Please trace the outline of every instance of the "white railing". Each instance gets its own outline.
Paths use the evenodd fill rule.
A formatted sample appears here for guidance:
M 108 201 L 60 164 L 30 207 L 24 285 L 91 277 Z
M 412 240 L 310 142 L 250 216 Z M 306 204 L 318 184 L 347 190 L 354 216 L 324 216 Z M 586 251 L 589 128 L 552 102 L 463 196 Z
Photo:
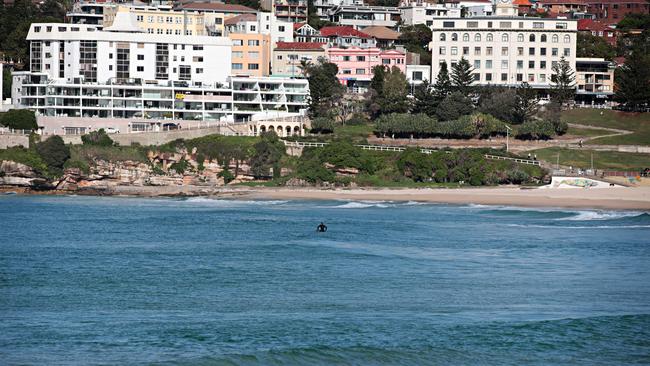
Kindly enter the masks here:
M 31 134 L 32 130 L 16 129 L 4 128 L 0 128 L 0 135 L 27 135 Z
M 541 165 L 539 161 L 535 160 L 522 159 L 518 158 L 506 157 L 502 156 L 492 155 L 486 154 L 485 157 L 486 159 L 495 160 L 503 160 L 514 161 L 514 162 L 522 164 L 539 166 Z

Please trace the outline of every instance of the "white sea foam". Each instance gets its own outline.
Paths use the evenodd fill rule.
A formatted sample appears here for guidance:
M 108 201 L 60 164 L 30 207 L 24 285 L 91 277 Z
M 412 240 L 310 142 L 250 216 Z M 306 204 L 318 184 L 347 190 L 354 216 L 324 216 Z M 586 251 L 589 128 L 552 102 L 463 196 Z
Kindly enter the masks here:
M 347 209 L 359 209 L 375 207 L 378 208 L 385 208 L 393 206 L 382 201 L 351 201 L 344 204 L 332 207 L 332 208 Z
M 636 217 L 644 214 L 643 212 L 629 211 L 575 211 L 576 215 L 571 217 L 560 219 L 557 220 L 581 221 L 602 220 L 613 220 L 630 217 Z
M 505 224 L 505 226 L 512 227 L 533 228 L 556 229 L 629 229 L 650 228 L 650 225 L 606 225 L 584 226 L 565 226 L 551 225 L 529 224 Z
M 283 205 L 289 201 L 279 200 L 248 200 L 226 199 L 218 199 L 203 197 L 192 197 L 185 200 L 184 201 L 188 203 L 209 205 L 226 207 L 233 206 L 258 205 L 263 206 Z

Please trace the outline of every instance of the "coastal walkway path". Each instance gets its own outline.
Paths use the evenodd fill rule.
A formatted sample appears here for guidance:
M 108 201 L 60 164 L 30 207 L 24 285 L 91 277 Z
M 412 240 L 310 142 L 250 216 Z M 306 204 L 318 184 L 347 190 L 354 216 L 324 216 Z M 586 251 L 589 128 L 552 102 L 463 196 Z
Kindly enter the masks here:
M 289 150 L 289 154 L 296 155 L 300 154 L 305 147 L 323 147 L 329 144 L 324 142 L 295 142 L 283 141 Z M 540 161 L 534 160 L 515 158 L 488 154 L 484 154 L 484 158 L 491 160 L 501 160 L 510 161 L 521 164 L 541 166 Z M 354 145 L 364 150 L 400 152 L 406 150 L 407 147 L 401 146 L 373 145 Z M 417 147 L 421 153 L 430 154 L 435 151 L 439 151 L 441 150 Z

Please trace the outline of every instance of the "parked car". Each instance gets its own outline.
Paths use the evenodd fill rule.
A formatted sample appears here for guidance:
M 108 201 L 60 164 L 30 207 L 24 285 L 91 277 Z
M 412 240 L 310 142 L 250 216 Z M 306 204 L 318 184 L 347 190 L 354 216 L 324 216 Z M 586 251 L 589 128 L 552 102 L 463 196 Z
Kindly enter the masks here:
M 162 129 L 163 131 L 176 130 L 179 128 L 177 124 L 173 123 L 166 123 L 162 125 Z
M 120 132 L 119 128 L 111 127 L 107 127 L 103 130 L 108 134 L 113 134 L 120 133 Z

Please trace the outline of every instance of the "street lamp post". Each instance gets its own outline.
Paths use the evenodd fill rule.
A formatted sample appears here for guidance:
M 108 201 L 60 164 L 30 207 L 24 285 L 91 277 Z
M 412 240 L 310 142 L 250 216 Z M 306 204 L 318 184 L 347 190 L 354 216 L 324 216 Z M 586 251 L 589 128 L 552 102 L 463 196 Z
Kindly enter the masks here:
M 509 152 L 509 133 L 511 129 L 509 126 L 505 125 L 506 129 L 506 151 Z

